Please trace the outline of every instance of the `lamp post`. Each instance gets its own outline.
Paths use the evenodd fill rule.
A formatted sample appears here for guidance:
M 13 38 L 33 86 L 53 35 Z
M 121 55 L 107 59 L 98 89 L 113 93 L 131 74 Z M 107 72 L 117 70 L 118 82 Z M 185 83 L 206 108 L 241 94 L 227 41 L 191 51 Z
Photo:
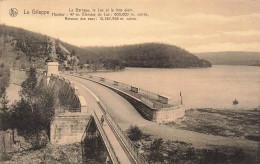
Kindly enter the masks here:
M 181 103 L 181 105 L 183 105 L 182 94 L 180 90 Z

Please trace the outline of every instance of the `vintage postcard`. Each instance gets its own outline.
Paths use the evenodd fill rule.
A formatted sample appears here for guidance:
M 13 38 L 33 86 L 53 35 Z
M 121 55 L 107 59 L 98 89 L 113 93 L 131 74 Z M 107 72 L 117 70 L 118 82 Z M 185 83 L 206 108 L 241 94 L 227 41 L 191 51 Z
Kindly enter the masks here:
M 196 163 L 200 164 L 217 163 L 260 163 L 260 57 L 260 1 L 256 0 L 57 0 L 0 0 L 0 163 L 122 163 L 149 164 Z

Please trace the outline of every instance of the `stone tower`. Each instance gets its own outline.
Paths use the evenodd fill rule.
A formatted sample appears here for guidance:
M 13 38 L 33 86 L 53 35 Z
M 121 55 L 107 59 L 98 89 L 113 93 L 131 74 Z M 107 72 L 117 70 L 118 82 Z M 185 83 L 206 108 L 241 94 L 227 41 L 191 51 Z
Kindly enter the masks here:
M 45 63 L 45 65 L 46 69 L 45 67 L 47 74 L 46 73 L 47 79 L 47 85 L 49 82 L 51 74 L 54 74 L 59 75 L 58 67 L 59 65 L 57 61 L 56 62 L 57 56 L 55 46 L 55 40 L 52 38 L 50 38 L 51 44 L 52 45 L 51 52 L 49 56 L 46 60 Z

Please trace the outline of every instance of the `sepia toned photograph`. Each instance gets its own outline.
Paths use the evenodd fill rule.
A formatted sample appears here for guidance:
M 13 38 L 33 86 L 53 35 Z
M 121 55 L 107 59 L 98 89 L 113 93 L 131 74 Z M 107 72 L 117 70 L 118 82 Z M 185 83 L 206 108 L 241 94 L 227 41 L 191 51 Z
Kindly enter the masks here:
M 0 163 L 7 164 L 207 164 L 260 164 L 260 0 L 44 0 L 0 0 Z

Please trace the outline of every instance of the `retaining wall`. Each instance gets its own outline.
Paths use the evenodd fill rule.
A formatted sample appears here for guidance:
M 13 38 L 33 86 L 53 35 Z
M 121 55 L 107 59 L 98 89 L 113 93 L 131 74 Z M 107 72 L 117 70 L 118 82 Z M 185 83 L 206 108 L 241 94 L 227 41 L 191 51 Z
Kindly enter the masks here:
M 179 105 L 180 106 L 176 106 L 169 108 L 164 108 L 157 110 L 156 111 L 154 114 L 154 121 L 159 122 L 168 122 L 176 120 L 176 119 L 184 116 L 185 114 L 185 110 L 183 106 Z
M 11 152 L 13 150 L 14 138 L 13 132 L 12 130 L 8 130 L 6 131 L 0 131 L 0 153 L 5 152 Z
M 112 87 L 106 86 L 108 87 L 123 97 L 134 106 L 137 110 L 142 116 L 143 117 L 148 120 L 158 122 L 167 122 L 176 120 L 178 118 L 183 117 L 185 113 L 185 109 L 181 105 L 168 108 L 164 108 L 158 109 L 153 108 L 147 105 L 140 100 L 124 92 Z
M 153 118 L 154 118 L 154 114 L 156 113 L 156 110 L 150 107 L 143 103 L 142 102 L 142 101 L 126 93 L 112 87 L 106 86 L 108 87 L 113 90 L 113 91 L 117 93 L 124 98 L 134 106 L 141 115 L 144 118 L 148 120 L 155 121 Z
M 54 91 L 54 93 L 58 101 L 60 107 L 55 109 L 55 117 L 51 124 L 50 136 L 50 140 L 52 144 L 68 144 L 78 142 L 80 142 L 85 129 L 87 125 L 89 120 L 89 116 L 86 103 L 84 97 L 80 96 L 77 87 L 73 83 L 66 79 L 57 75 L 52 74 L 49 81 L 48 88 Z
M 64 110 L 69 110 L 69 112 L 80 112 L 81 106 L 81 105 L 78 92 L 76 87 L 74 86 L 75 85 L 68 80 L 63 78 L 57 75 L 54 75 L 52 74 L 49 81 L 48 88 L 54 91 L 55 97 L 57 98 L 58 102 L 58 104 L 62 107 L 60 108 L 64 108 Z
M 51 125 L 51 143 L 54 144 L 69 144 L 73 143 L 80 142 L 84 133 L 86 127 L 90 118 L 89 115 L 86 114 L 72 113 L 67 112 L 55 117 L 55 118 Z

